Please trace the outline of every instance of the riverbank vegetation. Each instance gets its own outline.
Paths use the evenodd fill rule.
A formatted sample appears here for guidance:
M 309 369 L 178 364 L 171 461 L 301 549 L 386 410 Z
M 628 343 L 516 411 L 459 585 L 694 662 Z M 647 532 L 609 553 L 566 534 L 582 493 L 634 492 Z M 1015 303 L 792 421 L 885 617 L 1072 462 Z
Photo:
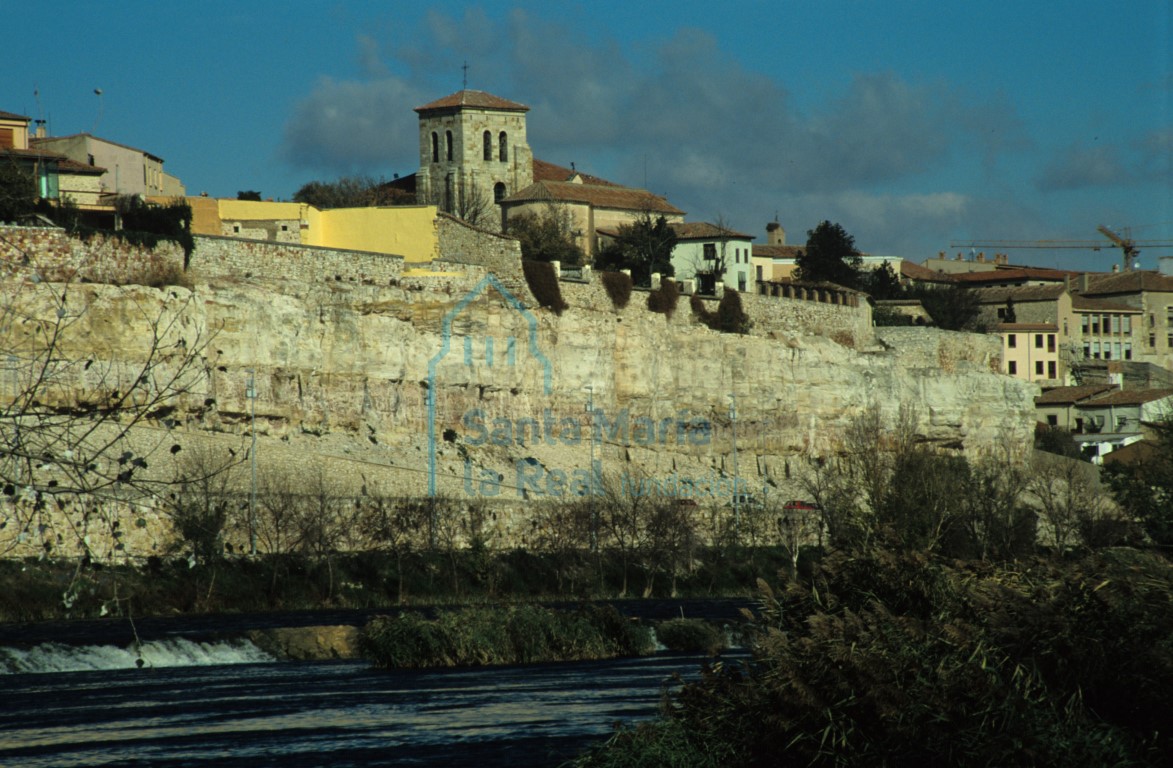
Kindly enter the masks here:
M 534 605 L 515 605 L 495 608 L 472 608 L 439 611 L 433 619 L 419 612 L 405 611 L 396 616 L 382 616 L 372 619 L 363 629 L 360 642 L 363 655 L 379 668 L 411 668 L 516 664 L 557 661 L 577 661 L 648 655 L 655 647 L 651 628 L 624 618 L 615 607 L 586 605 L 571 611 L 554 610 Z

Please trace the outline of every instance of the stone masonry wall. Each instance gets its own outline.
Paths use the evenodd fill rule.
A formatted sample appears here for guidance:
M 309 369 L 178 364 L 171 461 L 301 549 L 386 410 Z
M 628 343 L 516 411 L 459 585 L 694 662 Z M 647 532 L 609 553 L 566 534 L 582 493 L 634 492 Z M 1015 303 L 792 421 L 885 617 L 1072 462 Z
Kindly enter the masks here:
M 403 257 L 368 252 L 346 251 L 301 245 L 212 236 L 195 237 L 196 247 L 191 259 L 191 268 L 199 277 L 272 277 L 303 282 L 340 281 L 387 285 L 403 275 Z

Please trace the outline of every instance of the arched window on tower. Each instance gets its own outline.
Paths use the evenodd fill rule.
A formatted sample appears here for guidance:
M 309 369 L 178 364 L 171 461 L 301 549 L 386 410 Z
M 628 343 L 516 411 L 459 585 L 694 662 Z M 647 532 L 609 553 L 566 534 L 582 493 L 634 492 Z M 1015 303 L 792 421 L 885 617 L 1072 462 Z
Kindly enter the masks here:
M 439 162 L 439 138 L 437 132 L 432 132 L 431 136 L 431 140 L 432 162 Z
M 491 131 L 485 130 L 483 136 L 483 159 L 486 161 L 491 161 L 493 152 Z
M 506 162 L 508 158 L 508 151 L 507 136 L 504 131 L 501 131 L 498 138 L 499 142 L 499 160 L 502 162 Z
M 447 161 L 452 161 L 454 152 L 453 143 L 453 136 L 451 130 L 447 130 L 446 133 L 446 157 Z
M 506 187 L 504 183 L 499 182 L 494 185 L 494 202 L 499 203 L 506 195 Z

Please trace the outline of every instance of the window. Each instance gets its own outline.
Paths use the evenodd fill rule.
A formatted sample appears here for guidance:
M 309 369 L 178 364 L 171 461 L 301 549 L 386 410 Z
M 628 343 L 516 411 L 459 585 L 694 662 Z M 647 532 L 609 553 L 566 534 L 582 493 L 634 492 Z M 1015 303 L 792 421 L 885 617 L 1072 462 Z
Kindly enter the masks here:
M 741 292 L 745 292 L 747 287 L 746 274 L 743 272 L 738 272 L 738 290 Z
M 1034 341 L 1034 346 L 1039 349 L 1043 348 L 1043 334 L 1035 334 Z
M 1083 347 L 1083 355 L 1084 359 L 1089 359 L 1091 356 L 1091 348 L 1090 342 L 1084 342 Z
M 1092 315 L 1091 333 L 1095 335 L 1100 334 L 1100 315 Z
M 491 132 L 487 130 L 483 134 L 483 160 L 488 161 L 492 161 L 493 149 L 493 145 Z
M 1111 315 L 1109 319 L 1110 319 L 1110 333 L 1115 335 L 1120 333 L 1120 315 Z
M 1121 359 L 1122 350 L 1122 346 L 1120 342 L 1113 342 L 1113 357 L 1116 359 Z
M 756 268 L 756 281 L 762 281 L 763 277 L 763 268 L 760 264 Z
M 1092 343 L 1092 357 L 1099 360 L 1101 352 L 1100 342 L 1097 341 Z
M 439 138 L 437 132 L 432 132 L 431 137 L 432 158 L 432 162 L 439 162 Z
M 1122 317 L 1123 333 L 1127 335 L 1132 333 L 1131 324 L 1131 316 L 1127 315 Z
M 504 183 L 499 182 L 494 185 L 494 201 L 498 203 L 506 196 L 506 187 Z
M 1155 334 L 1150 333 L 1148 339 L 1148 346 L 1151 348 L 1155 348 L 1156 342 L 1155 340 L 1156 338 Z
M 1047 417 L 1047 422 L 1048 426 L 1053 427 L 1058 427 L 1058 419 L 1057 415 L 1053 414 L 1049 414 Z
M 0 128 L 0 148 L 12 148 L 15 146 L 14 129 L 10 128 Z
M 707 261 L 712 261 L 716 259 L 716 245 L 713 243 L 705 243 L 703 246 L 703 258 Z
M 1017 365 L 1016 361 L 1008 361 L 1008 373 L 1011 375 L 1017 375 Z
M 1057 378 L 1057 363 L 1054 361 L 1049 361 L 1047 364 L 1048 378 L 1053 380 Z
M 451 130 L 447 130 L 446 133 L 446 161 L 452 161 L 454 152 L 453 137 Z
M 1036 361 L 1035 366 L 1035 374 L 1041 377 L 1044 372 L 1044 366 L 1043 361 Z
M 241 229 L 239 224 L 234 224 L 233 226 L 233 230 L 234 234 L 239 234 Z
M 499 160 L 505 163 L 508 159 L 508 150 L 507 135 L 503 130 L 499 135 L 498 139 L 499 147 Z
M 1087 335 L 1089 332 L 1089 316 L 1086 314 L 1081 314 L 1081 330 L 1082 334 Z
M 1008 348 L 1016 348 L 1016 334 L 1008 334 L 1007 338 Z
M 1084 428 L 1084 419 L 1081 417 L 1077 417 L 1075 421 L 1075 431 L 1078 433 L 1082 433 Z
M 1056 351 L 1056 336 L 1053 334 L 1047 334 L 1047 351 L 1053 353 Z
M 1128 360 L 1132 360 L 1132 346 L 1130 342 L 1124 342 L 1123 347 L 1123 359 Z

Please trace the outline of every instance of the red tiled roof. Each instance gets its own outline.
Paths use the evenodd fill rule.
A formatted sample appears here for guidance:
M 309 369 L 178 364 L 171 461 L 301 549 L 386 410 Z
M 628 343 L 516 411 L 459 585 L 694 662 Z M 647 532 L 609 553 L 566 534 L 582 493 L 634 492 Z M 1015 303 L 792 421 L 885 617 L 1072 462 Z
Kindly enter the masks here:
M 1102 397 L 1098 397 L 1081 405 L 1088 407 L 1140 405 L 1158 400 L 1173 395 L 1173 389 L 1149 389 L 1147 390 L 1128 390 L 1113 392 Z
M 1042 281 L 1062 283 L 1069 277 L 1077 276 L 1081 273 L 1067 271 L 1036 268 L 1002 268 L 991 271 L 967 272 L 953 274 L 953 280 L 958 283 L 975 285 L 982 284 L 1001 284 L 1030 281 Z
M 535 183 L 503 199 L 502 204 L 542 201 L 553 201 L 585 203 L 595 207 L 626 210 L 646 210 L 657 214 L 683 215 L 684 212 L 674 207 L 665 199 L 645 190 L 618 186 L 607 186 L 562 182 L 543 181 Z
M 902 260 L 900 267 L 901 276 L 914 281 L 943 283 L 948 282 L 954 282 L 953 275 L 931 269 L 907 260 Z
M 530 107 L 504 99 L 482 91 L 465 89 L 446 96 L 414 109 L 418 113 L 430 111 L 466 107 L 495 110 L 512 111 L 528 111 Z
M 1133 293 L 1144 291 L 1157 292 L 1173 292 L 1173 278 L 1151 270 L 1133 270 L 1124 272 L 1089 275 L 1087 290 L 1081 292 L 1087 296 Z M 1073 281 L 1073 289 L 1077 288 L 1075 281 Z
M 91 174 L 100 175 L 106 172 L 105 168 L 77 162 L 60 153 L 34 148 L 27 149 L 5 148 L 0 150 L 0 156 L 6 155 L 11 157 L 26 158 L 33 160 L 50 160 L 56 162 L 59 173 L 63 171 L 75 174 Z
M 681 222 L 670 225 L 677 240 L 742 239 L 752 240 L 753 236 L 742 233 L 706 222 Z
M 803 246 L 789 245 L 752 244 L 752 257 L 757 258 L 784 259 L 794 259 L 802 250 Z
M 1095 384 L 1078 386 L 1058 387 L 1046 390 L 1039 396 L 1035 398 L 1036 405 L 1050 405 L 1073 404 L 1118 389 L 1115 384 Z
M 1052 285 L 999 287 L 979 288 L 975 289 L 981 304 L 1003 304 L 1012 298 L 1016 303 L 1045 301 L 1053 301 L 1059 298 L 1067 288 L 1061 284 Z
M 586 184 L 602 186 L 621 186 L 605 179 L 570 168 L 568 168 L 535 158 L 532 165 L 533 182 L 546 181 L 554 181 L 559 182 L 570 181 L 576 174 Z
M 1084 310 L 1118 312 L 1142 314 L 1142 310 L 1136 307 L 1132 307 L 1122 303 L 1106 299 L 1089 298 L 1079 294 L 1072 294 L 1072 306 L 1073 310 Z

